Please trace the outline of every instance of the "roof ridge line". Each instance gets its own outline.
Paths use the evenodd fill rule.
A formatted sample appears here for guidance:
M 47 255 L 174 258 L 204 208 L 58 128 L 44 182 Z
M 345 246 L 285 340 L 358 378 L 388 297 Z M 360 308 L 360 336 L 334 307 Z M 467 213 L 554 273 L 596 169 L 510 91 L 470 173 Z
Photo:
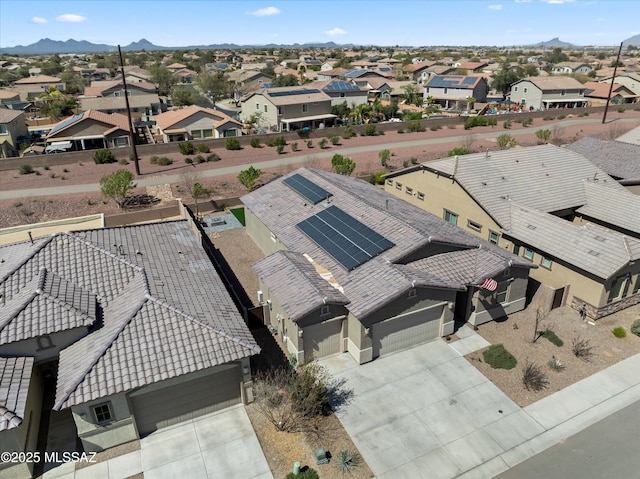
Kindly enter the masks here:
M 81 310 L 70 303 L 64 301 L 44 289 L 47 278 L 51 275 L 57 276 L 59 278 L 92 295 L 95 301 L 96 295 L 90 291 L 86 290 L 81 286 L 74 283 L 61 276 L 59 276 L 54 273 L 49 274 L 48 270 L 44 267 L 40 269 L 41 273 L 41 277 L 39 280 L 39 285 L 36 291 L 37 294 L 49 299 L 53 302 L 70 310 L 76 311 L 82 318 L 88 318 L 91 316 L 86 312 Z
M 87 246 L 98 251 L 131 267 L 144 275 L 146 284 L 146 289 L 148 292 L 148 283 L 146 280 L 146 273 L 145 269 L 141 266 L 125 258 L 122 258 L 114 253 L 103 248 L 89 241 L 74 234 L 68 232 L 64 232 L 60 234 L 66 236 L 85 244 Z
M 163 300 L 149 294 L 147 295 L 147 299 L 160 305 L 192 321 L 213 331 L 218 334 L 239 344 L 249 349 L 255 350 L 260 347 L 256 346 L 252 346 L 248 344 L 243 340 L 217 328 L 212 325 L 211 324 L 185 312 Z
M 52 235 L 44 240 L 43 240 L 41 245 L 24 258 L 25 259 L 21 262 L 14 268 L 2 277 L 0 277 L 0 284 L 4 282 L 7 278 L 13 274 L 22 267 L 47 245 L 51 242 L 56 235 Z M 32 242 L 33 245 L 36 242 Z
M 301 275 L 306 278 L 306 276 L 302 270 L 298 267 L 298 265 L 293 262 L 286 253 L 289 253 L 289 251 L 285 251 L 283 255 L 289 264 Z M 320 291 L 312 284 L 314 283 L 309 282 L 310 284 L 323 301 L 324 302 L 326 302 L 326 296 L 322 295 Z M 322 279 L 324 279 L 316 272 L 314 266 L 314 270 L 318 276 Z M 306 261 L 307 261 L 311 264 L 305 257 L 301 254 L 305 260 Z M 294 254 L 296 253 L 294 252 L 290 252 Z

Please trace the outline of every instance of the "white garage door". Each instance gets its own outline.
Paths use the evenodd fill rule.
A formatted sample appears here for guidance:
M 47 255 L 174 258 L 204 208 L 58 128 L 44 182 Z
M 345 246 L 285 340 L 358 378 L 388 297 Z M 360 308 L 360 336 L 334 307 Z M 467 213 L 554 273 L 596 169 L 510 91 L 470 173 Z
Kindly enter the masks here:
M 440 334 L 440 320 L 442 312 L 442 307 L 436 307 L 392 319 L 372 325 L 373 358 L 395 352 L 438 338 Z
M 311 359 L 323 358 L 335 354 L 342 353 L 342 319 L 328 321 L 320 324 L 304 328 L 303 339 L 303 347 L 305 355 L 305 362 Z
M 176 383 L 170 386 L 131 397 L 131 403 L 139 434 L 142 436 L 161 428 L 165 427 L 228 407 L 241 401 L 240 384 L 241 378 L 239 366 L 189 381 Z

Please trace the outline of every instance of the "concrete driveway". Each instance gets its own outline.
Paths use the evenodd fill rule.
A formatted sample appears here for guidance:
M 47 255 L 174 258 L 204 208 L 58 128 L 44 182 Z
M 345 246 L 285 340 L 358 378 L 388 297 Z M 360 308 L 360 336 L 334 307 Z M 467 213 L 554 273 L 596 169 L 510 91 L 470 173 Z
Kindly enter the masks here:
M 163 479 L 186 478 L 203 479 L 214 478 L 237 479 L 274 479 L 243 405 L 238 405 L 233 407 L 154 432 L 141 440 L 141 449 L 73 472 L 73 464 L 66 464 L 45 473 L 45 479 L 56 477 L 66 479 L 97 478 L 120 479 L 144 472 L 144 479 Z
M 432 479 L 456 477 L 485 463 L 515 446 L 546 430 L 522 410 L 464 358 L 458 349 L 470 350 L 467 342 L 448 344 L 441 339 L 359 366 L 347 353 L 321 361 L 333 375 L 346 380 L 345 387 L 353 389 L 354 394 L 351 402 L 338 410 L 337 415 L 377 478 L 427 478 Z

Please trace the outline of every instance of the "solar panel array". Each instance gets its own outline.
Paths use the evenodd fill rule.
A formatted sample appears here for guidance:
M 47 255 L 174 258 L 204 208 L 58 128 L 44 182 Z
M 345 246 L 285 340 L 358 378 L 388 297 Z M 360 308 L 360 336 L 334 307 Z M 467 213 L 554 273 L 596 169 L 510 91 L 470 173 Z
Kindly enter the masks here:
M 340 81 L 335 81 L 327 85 L 324 89 L 326 91 L 359 91 L 360 89 L 359 87 L 348 82 Z
M 295 174 L 290 177 L 283 180 L 283 183 L 290 187 L 313 204 L 316 204 L 332 195 L 326 190 L 299 174 Z
M 474 85 L 478 78 L 471 76 L 466 77 L 458 76 L 444 76 L 436 75 L 428 82 L 427 86 L 432 87 L 448 87 L 452 88 L 459 87 L 468 87 Z
M 350 271 L 366 262 L 372 258 L 392 247 L 395 244 L 337 207 L 332 205 L 319 213 L 297 224 L 296 227 L 306 235 L 346 269 Z
M 268 95 L 272 97 L 290 96 L 297 95 L 320 93 L 320 90 L 316 89 L 298 89 L 296 90 L 279 91 L 273 92 L 268 92 Z
M 56 125 L 50 132 L 50 134 L 54 133 L 63 129 L 79 120 L 83 117 L 83 113 L 76 115 Z

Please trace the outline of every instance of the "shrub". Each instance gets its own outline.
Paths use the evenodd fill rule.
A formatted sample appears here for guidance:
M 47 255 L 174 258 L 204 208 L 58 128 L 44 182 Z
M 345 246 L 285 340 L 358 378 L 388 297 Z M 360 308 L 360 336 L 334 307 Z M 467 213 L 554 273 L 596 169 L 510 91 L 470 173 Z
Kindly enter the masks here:
M 202 155 L 197 155 L 195 159 L 195 160 L 198 164 L 206 162 L 206 160 L 204 156 Z
M 516 358 L 504 348 L 503 344 L 498 344 L 488 347 L 483 353 L 483 355 L 485 362 L 495 369 L 513 369 L 517 364 Z
M 355 130 L 352 126 L 347 126 L 349 127 L 346 127 L 342 135 L 343 139 L 348 139 L 357 136 L 357 134 Z
M 403 167 L 406 168 L 408 167 L 410 163 L 408 159 L 404 159 L 406 160 L 403 160 Z
M 227 138 L 225 145 L 226 150 L 240 150 L 241 148 L 240 142 L 238 138 L 232 137 L 228 138 Z
M 418 159 L 416 157 L 412 157 L 410 158 L 410 162 L 413 166 L 414 165 L 418 164 Z
M 381 161 L 381 165 L 386 168 L 388 164 L 388 162 L 391 156 L 391 151 L 388 149 L 384 149 L 379 152 L 378 155 Z
M 277 145 L 276 148 L 276 150 L 278 154 L 282 154 L 284 149 L 284 145 Z
M 505 120 L 503 123 L 503 128 L 506 129 L 510 129 L 512 125 L 512 124 L 511 120 Z
M 291 142 L 290 146 L 292 151 L 292 152 L 296 152 L 298 149 L 298 143 L 296 142 Z
M 449 157 L 454 156 L 459 156 L 466 155 L 471 153 L 471 151 L 464 147 L 457 147 L 449 151 L 448 155 Z
M 157 164 L 158 158 L 160 157 L 156 156 L 152 156 L 151 158 L 150 156 L 150 163 L 153 164 Z
M 207 162 L 216 162 L 221 160 L 220 156 L 216 153 L 211 153 L 213 154 L 208 155 L 206 159 Z
M 575 337 L 572 342 L 572 351 L 575 356 L 580 359 L 586 362 L 590 361 L 593 354 L 593 348 L 590 344 L 590 341 L 586 339 L 582 339 L 579 337 Z
M 634 335 L 639 336 L 640 336 L 640 318 L 635 320 L 634 320 L 631 326 L 630 330 Z
M 22 175 L 30 174 L 34 173 L 34 171 L 33 167 L 29 164 L 24 164 L 19 167 L 19 174 Z
M 127 158 L 122 158 L 117 162 L 121 165 L 127 165 L 129 164 L 129 160 L 125 159 Z
M 156 161 L 156 164 L 162 166 L 167 166 L 172 164 L 173 162 L 173 160 L 167 157 L 158 157 Z
M 185 142 L 180 142 L 178 143 L 179 151 L 184 155 L 190 155 L 195 153 L 195 149 L 193 145 L 190 141 L 183 141 Z
M 255 137 L 250 140 L 250 146 L 254 148 L 260 148 L 261 145 L 260 138 Z
M 295 476 L 293 472 L 291 472 L 287 474 L 286 479 L 319 479 L 318 472 L 311 468 L 308 468 L 303 471 L 301 470 L 299 474 Z
M 185 163 L 188 164 L 192 164 L 193 162 L 192 158 L 188 157 L 187 156 L 184 160 Z
M 533 123 L 533 118 L 531 117 L 528 117 L 521 119 L 521 121 L 520 121 L 523 127 L 525 127 Z
M 321 138 L 323 139 L 319 140 L 318 145 L 321 149 L 323 149 L 327 146 L 328 140 L 325 138 Z
M 554 356 L 551 359 L 548 364 L 550 368 L 557 372 L 560 372 L 564 370 L 565 366 L 563 365 L 559 359 Z
M 203 153 L 208 153 L 211 151 L 208 145 L 204 144 L 205 143 L 200 143 L 197 148 L 198 152 Z
M 93 160 L 95 164 L 103 164 L 112 163 L 116 162 L 116 159 L 112 152 L 108 149 L 100 149 L 95 152 L 93 156 Z
M 375 136 L 377 133 L 375 124 L 367 124 L 363 126 L 361 133 L 362 136 Z
M 487 125 L 491 126 L 493 127 L 497 125 L 497 118 L 491 117 L 487 119 Z
M 539 333 L 540 335 L 548 340 L 553 344 L 558 347 L 560 347 L 564 344 L 562 340 L 556 335 L 554 331 L 548 329 Z
M 340 144 L 340 137 L 336 135 L 333 135 L 329 137 L 329 142 L 330 140 L 331 144 L 335 146 Z
M 538 143 L 542 144 L 543 143 L 547 143 L 551 137 L 553 132 L 549 129 L 540 129 L 535 132 L 535 134 L 538 139 Z
M 432 131 L 437 131 L 442 128 L 441 125 L 439 125 L 435 124 L 430 127 L 431 132 Z
M 46 171 L 47 171 L 51 168 L 47 165 L 46 165 L 42 168 Z
M 626 337 L 626 332 L 625 328 L 621 326 L 616 326 L 612 331 L 612 332 L 616 338 L 622 338 Z
M 411 132 L 424 132 L 425 128 L 420 121 L 415 121 L 415 120 L 407 123 L 407 130 Z
M 486 126 L 488 123 L 487 118 L 483 116 L 478 116 L 476 117 L 469 117 L 465 120 L 464 127 L 465 130 L 470 129 L 477 126 Z
M 617 110 L 618 112 L 619 113 L 624 113 L 626 111 L 624 107 L 620 106 L 620 108 L 619 106 Z
M 539 366 L 528 361 L 527 362 L 523 370 L 523 384 L 527 390 L 539 391 L 547 387 L 549 383 L 546 375 Z
M 332 167 L 337 174 L 349 176 L 355 169 L 356 165 L 350 158 L 339 154 L 335 154 L 332 158 L 331 163 Z
M 339 470 L 344 473 L 351 473 L 360 463 L 360 458 L 357 452 L 347 449 L 342 449 L 338 452 L 337 459 L 337 465 Z
M 313 148 L 313 144 L 312 140 L 307 140 L 306 144 L 307 148 Z
M 550 121 L 554 119 L 554 117 L 550 116 L 545 116 L 543 119 L 543 121 Z
M 298 129 L 296 131 L 299 137 L 300 138 L 304 139 L 308 139 L 310 134 L 310 131 L 307 129 Z
M 286 146 L 287 144 L 286 140 L 284 136 L 277 136 L 273 141 L 273 145 L 277 147 L 278 146 Z
M 387 173 L 388 172 L 383 170 L 383 171 L 376 172 L 373 177 L 373 184 L 378 185 L 383 185 L 385 181 L 384 177 Z
M 498 145 L 500 149 L 507 149 L 512 148 L 518 145 L 518 143 L 516 139 L 511 135 L 507 133 L 506 133 L 499 135 L 496 140 Z
M 557 119 L 560 120 L 565 119 L 566 117 L 566 115 L 562 114 L 558 116 Z

